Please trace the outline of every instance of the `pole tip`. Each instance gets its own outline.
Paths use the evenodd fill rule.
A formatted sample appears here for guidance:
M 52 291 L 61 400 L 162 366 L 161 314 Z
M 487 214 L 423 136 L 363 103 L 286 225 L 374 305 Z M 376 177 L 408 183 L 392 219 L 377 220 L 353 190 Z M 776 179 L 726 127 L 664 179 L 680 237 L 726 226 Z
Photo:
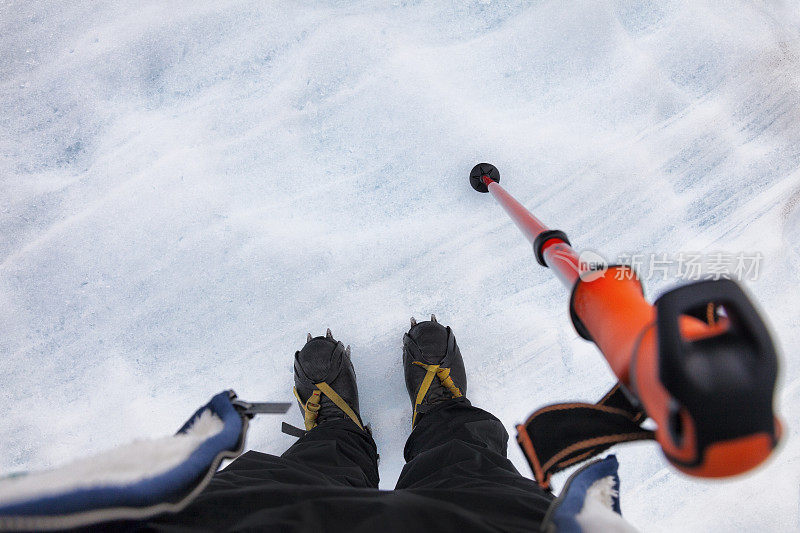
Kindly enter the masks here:
M 489 192 L 487 185 L 484 181 L 483 177 L 486 176 L 493 181 L 499 183 L 500 177 L 498 169 L 494 165 L 487 163 L 480 163 L 474 167 L 470 173 L 470 183 L 474 190 L 483 193 Z

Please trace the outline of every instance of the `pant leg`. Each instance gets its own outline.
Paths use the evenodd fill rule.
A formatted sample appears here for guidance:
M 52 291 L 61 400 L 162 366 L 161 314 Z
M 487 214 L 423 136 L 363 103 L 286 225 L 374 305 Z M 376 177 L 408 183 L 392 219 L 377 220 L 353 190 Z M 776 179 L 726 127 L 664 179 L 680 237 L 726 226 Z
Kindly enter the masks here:
M 339 419 L 323 423 L 307 433 L 281 455 L 281 459 L 290 462 L 292 468 L 300 467 L 305 471 L 311 471 L 315 476 L 323 475 L 331 484 L 365 488 L 377 488 L 379 480 L 377 461 L 378 456 L 375 442 L 369 433 L 361 430 L 350 420 Z
M 187 531 L 221 531 L 242 529 L 261 530 L 266 528 L 251 526 L 262 522 L 271 526 L 265 530 L 276 531 L 299 531 L 303 520 L 313 522 L 323 519 L 316 515 L 320 508 L 313 503 L 316 498 L 334 495 L 342 495 L 351 490 L 378 488 L 377 450 L 374 441 L 368 433 L 359 429 L 349 420 L 332 420 L 319 425 L 302 437 L 280 457 L 253 451 L 243 454 L 224 469 L 216 473 L 209 484 L 188 507 L 176 514 L 164 514 L 146 523 L 138 524 L 139 529 L 180 532 Z
M 404 454 L 407 462 L 398 480 L 397 489 L 423 489 L 426 494 L 449 499 L 463 488 L 462 493 L 482 492 L 488 496 L 481 501 L 487 502 L 496 497 L 534 499 L 534 507 L 545 509 L 554 496 L 540 488 L 536 482 L 521 475 L 506 457 L 508 436 L 501 422 L 488 412 L 473 406 L 464 398 L 444 401 L 420 417 L 406 444 Z
M 365 488 L 378 486 L 377 448 L 372 436 L 355 426 L 352 421 L 340 419 L 326 422 L 309 431 L 279 457 L 252 451 L 245 453 L 215 475 L 205 492 L 212 492 L 222 485 L 231 486 L 244 483 L 251 485 L 258 482 L 269 483 L 275 482 L 287 485 L 312 485 L 345 486 Z

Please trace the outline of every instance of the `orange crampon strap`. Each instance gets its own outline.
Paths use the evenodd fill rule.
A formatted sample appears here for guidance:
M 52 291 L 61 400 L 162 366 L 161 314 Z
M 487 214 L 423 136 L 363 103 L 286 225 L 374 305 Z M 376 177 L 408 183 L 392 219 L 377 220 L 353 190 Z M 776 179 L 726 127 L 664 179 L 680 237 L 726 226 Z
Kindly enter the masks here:
M 321 382 L 314 385 L 317 387 L 306 402 L 303 402 L 298 393 L 296 387 L 293 390 L 294 394 L 304 411 L 304 423 L 307 432 L 317 426 L 316 421 L 320 407 L 320 400 L 322 393 L 326 396 L 354 422 L 360 429 L 365 430 L 358 417 L 351 407 L 342 399 L 340 395 L 333 390 L 327 382 Z
M 439 379 L 442 385 L 450 391 L 454 398 L 462 397 L 463 395 L 450 376 L 450 368 L 444 368 L 439 365 L 430 365 L 417 361 L 412 363 L 426 369 L 427 373 L 422 382 L 418 391 L 415 402 L 412 420 L 412 429 L 416 421 L 417 411 L 419 406 L 423 401 L 435 376 Z

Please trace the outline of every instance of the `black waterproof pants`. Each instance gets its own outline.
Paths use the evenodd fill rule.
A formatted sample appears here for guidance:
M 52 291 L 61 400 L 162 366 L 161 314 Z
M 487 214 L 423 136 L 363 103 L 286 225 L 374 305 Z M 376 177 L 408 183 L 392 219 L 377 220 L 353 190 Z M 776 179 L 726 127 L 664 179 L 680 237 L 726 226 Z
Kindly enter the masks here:
M 315 532 L 396 531 L 401 532 L 424 531 L 453 532 L 492 531 L 536 531 L 553 497 L 540 489 L 535 482 L 521 476 L 506 457 L 508 435 L 500 421 L 487 412 L 472 406 L 464 398 L 443 402 L 419 419 L 405 446 L 405 465 L 394 491 L 378 491 L 377 448 L 372 438 L 348 420 L 336 420 L 322 424 L 302 437 L 280 457 L 249 451 L 216 474 L 208 487 L 188 508 L 176 515 L 164 515 L 144 525 L 148 529 L 167 531 L 304 531 Z

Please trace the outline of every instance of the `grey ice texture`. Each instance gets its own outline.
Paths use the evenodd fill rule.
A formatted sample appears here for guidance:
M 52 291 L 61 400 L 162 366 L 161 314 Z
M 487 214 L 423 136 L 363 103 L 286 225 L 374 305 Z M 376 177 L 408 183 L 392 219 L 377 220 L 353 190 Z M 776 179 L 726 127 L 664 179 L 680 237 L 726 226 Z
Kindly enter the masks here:
M 214 393 L 233 387 L 245 400 L 290 400 L 293 355 L 309 333 L 324 334 L 326 326 L 353 349 L 364 419 L 371 423 L 381 454 L 381 487 L 391 489 L 399 473 L 411 412 L 401 373 L 401 338 L 410 317 L 432 313 L 454 328 L 468 368 L 470 399 L 502 419 L 509 431 L 541 404 L 573 400 L 596 401 L 615 381 L 595 348 L 578 337 L 568 322 L 566 293 L 550 273 L 536 264 L 527 243 L 491 197 L 468 187 L 467 172 L 480 160 L 497 164 L 507 189 L 549 225 L 567 231 L 575 245 L 607 254 L 694 251 L 761 252 L 763 272 L 746 286 L 769 318 L 782 355 L 777 407 L 787 424 L 785 442 L 773 460 L 749 476 L 721 482 L 692 479 L 669 467 L 654 443 L 620 446 L 623 514 L 646 531 L 785 531 L 797 528 L 800 503 L 800 395 L 798 287 L 800 280 L 800 9 L 795 1 L 642 0 L 272 2 L 27 2 L 4 0 L 0 2 L 0 432 L 0 472 L 46 468 L 141 437 L 169 434 Z M 248 447 L 279 455 L 294 440 L 279 432 L 280 417 L 262 417 L 252 424 Z M 512 439 L 509 456 L 526 476 L 530 472 Z M 671 285 L 653 279 L 645 284 L 651 298 Z M 302 422 L 294 407 L 289 421 Z

